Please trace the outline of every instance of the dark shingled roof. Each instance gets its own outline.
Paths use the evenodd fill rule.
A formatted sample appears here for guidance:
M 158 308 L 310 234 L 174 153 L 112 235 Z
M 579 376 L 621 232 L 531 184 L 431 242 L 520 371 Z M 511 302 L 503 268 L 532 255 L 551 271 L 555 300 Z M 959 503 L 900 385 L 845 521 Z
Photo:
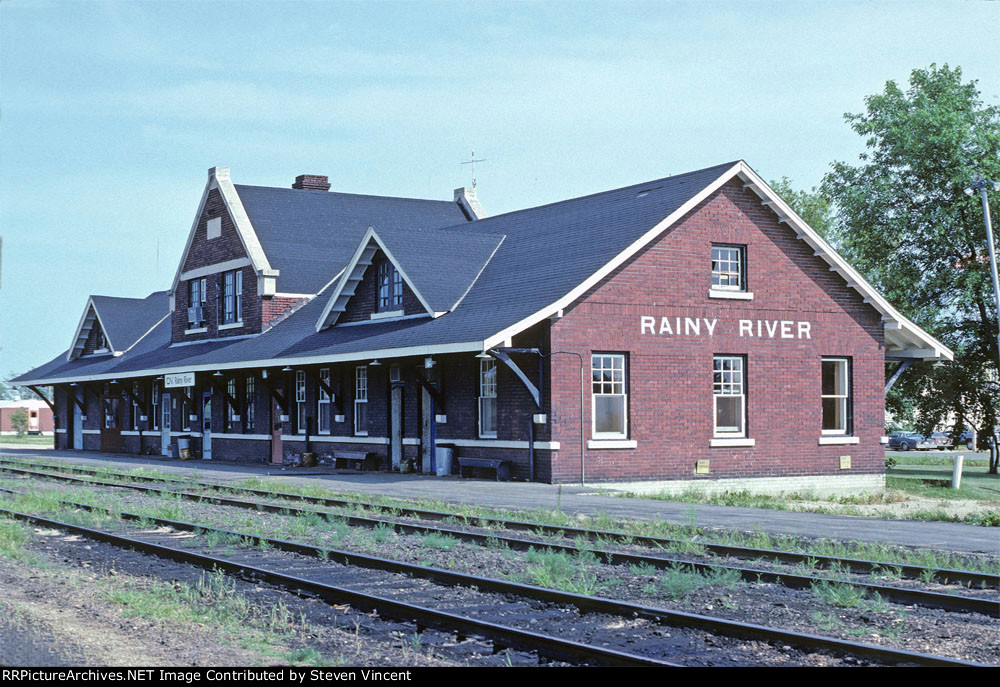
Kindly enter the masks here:
M 623 188 L 470 222 L 456 216 L 453 228 L 424 233 L 405 231 L 453 213 L 430 201 L 400 201 L 394 219 L 374 227 L 419 289 L 433 304 L 445 303 L 473 284 L 456 309 L 442 316 L 329 327 L 317 333 L 315 326 L 334 288 L 330 288 L 260 336 L 171 346 L 169 322 L 163 322 L 128 354 L 117 358 L 81 359 L 68 364 L 62 356 L 12 381 L 127 374 L 131 372 L 167 369 L 182 371 L 200 366 L 236 367 L 243 362 L 331 356 L 365 356 L 366 352 L 434 345 L 479 343 L 551 305 L 577 287 L 737 163 L 726 164 Z M 272 265 L 294 280 L 303 265 L 315 264 L 314 273 L 281 286 L 281 291 L 304 292 L 330 280 L 353 255 L 370 223 L 362 218 L 364 203 L 386 200 L 321 192 L 237 186 Z M 335 206 L 353 207 L 335 219 Z M 308 222 L 294 215 L 307 205 Z M 339 264 L 328 265 L 332 254 L 341 255 Z M 294 197 L 317 199 L 298 204 Z M 416 219 L 408 221 L 407 207 Z
M 375 230 L 378 236 L 412 282 L 411 287 L 415 288 L 435 312 L 451 311 L 473 284 L 504 239 L 503 235 L 483 233 L 469 233 L 467 224 L 450 230 L 399 231 L 389 230 Z
M 169 314 L 169 299 L 166 291 L 153 292 L 145 298 L 126 298 L 96 295 L 91 297 L 95 308 L 105 328 L 105 333 L 115 351 L 124 352 L 130 348 L 160 320 Z
M 280 271 L 277 283 L 278 292 L 316 294 L 346 265 L 369 226 L 379 229 L 425 229 L 449 226 L 465 221 L 465 216 L 458 204 L 453 202 L 361 195 L 312 190 L 264 187 L 235 184 L 236 189 L 262 247 L 272 267 Z

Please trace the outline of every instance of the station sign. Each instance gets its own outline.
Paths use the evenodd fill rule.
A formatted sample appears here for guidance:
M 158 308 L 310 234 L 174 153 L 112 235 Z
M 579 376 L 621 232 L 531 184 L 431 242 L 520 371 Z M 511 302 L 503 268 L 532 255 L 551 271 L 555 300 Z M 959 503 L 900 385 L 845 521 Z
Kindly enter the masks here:
M 164 377 L 164 387 L 168 389 L 172 388 L 187 387 L 191 387 L 195 385 L 195 372 L 190 372 L 188 373 L 166 374 Z
M 812 323 L 808 321 L 745 319 L 720 322 L 718 318 L 692 317 L 659 317 L 643 314 L 640 318 L 640 333 L 664 336 L 714 336 L 718 325 L 721 334 L 738 333 L 738 337 L 777 339 L 812 339 Z

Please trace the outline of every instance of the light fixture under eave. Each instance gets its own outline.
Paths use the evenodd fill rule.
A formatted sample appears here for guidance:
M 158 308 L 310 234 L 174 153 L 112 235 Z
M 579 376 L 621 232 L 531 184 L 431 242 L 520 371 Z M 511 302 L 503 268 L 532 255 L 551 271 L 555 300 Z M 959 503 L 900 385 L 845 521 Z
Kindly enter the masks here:
M 378 359 L 374 359 L 368 364 L 371 366 L 382 366 L 382 364 Z
M 476 358 L 481 359 L 492 359 L 493 356 L 489 355 L 486 351 L 483 351 L 475 356 Z
M 289 366 L 286 366 L 281 370 L 284 372 L 290 372 L 294 369 Z
M 222 377 L 223 375 L 224 374 L 220 371 L 216 371 L 213 375 L 215 377 Z

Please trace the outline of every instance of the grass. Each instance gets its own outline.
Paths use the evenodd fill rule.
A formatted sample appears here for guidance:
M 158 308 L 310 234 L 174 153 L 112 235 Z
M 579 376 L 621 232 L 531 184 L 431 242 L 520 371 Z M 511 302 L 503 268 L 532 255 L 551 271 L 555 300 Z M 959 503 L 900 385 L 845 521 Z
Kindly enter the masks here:
M 644 587 L 644 592 L 654 595 L 663 595 L 673 600 L 680 600 L 700 589 L 708 587 L 734 588 L 743 581 L 738 571 L 726 569 L 715 569 L 705 572 L 697 570 L 689 565 L 678 563 L 658 572 L 654 581 Z
M 8 517 L 0 517 L 0 556 L 12 560 L 36 566 L 42 563 L 41 557 L 34 553 L 27 550 L 26 546 L 30 539 L 29 531 L 23 524 Z
M 571 554 L 560 551 L 531 549 L 525 554 L 528 564 L 523 574 L 516 576 L 536 585 L 589 596 L 595 595 L 612 586 L 616 582 L 599 580 L 597 573 L 599 563 L 592 552 L 584 550 Z
M 259 607 L 236 589 L 236 582 L 221 571 L 203 573 L 195 585 L 175 581 L 171 583 L 159 581 L 130 579 L 106 585 L 103 594 L 105 599 L 122 607 L 124 615 L 162 620 L 179 625 L 202 624 L 221 630 L 233 644 L 259 651 L 264 649 L 288 663 L 299 665 L 338 665 L 344 662 L 342 657 L 326 657 L 313 647 L 293 649 L 287 645 L 296 635 L 312 631 L 302 618 L 297 618 L 282 601 Z
M 52 436 L 38 435 L 32 435 L 26 434 L 20 437 L 13 435 L 3 434 L 0 438 L 0 444 L 38 446 L 42 445 L 52 447 L 54 441 Z
M 808 554 L 862 558 L 890 563 L 949 568 L 959 568 L 992 573 L 1000 572 L 998 560 L 952 555 L 944 552 L 916 551 L 879 544 L 860 542 L 831 542 L 732 530 L 707 530 L 697 526 L 692 511 L 690 523 L 681 525 L 659 520 L 623 520 L 600 513 L 593 516 L 570 515 L 560 511 L 542 510 L 517 511 L 426 500 L 406 500 L 352 493 L 339 493 L 314 485 L 295 486 L 276 481 L 253 478 L 240 483 L 245 487 L 278 492 L 273 500 L 277 500 L 280 493 L 298 493 L 317 497 L 364 501 L 368 503 L 395 509 L 413 508 L 451 512 L 471 524 L 488 525 L 480 518 L 529 520 L 556 527 L 578 527 L 621 532 L 628 536 L 656 537 L 673 541 L 664 543 L 663 550 L 704 556 L 704 545 L 710 543 L 778 549 Z M 337 518 L 318 525 L 330 539 L 341 540 L 348 539 L 354 529 Z M 243 530 L 252 532 L 261 528 L 250 515 L 243 521 L 231 519 L 222 525 L 232 527 L 238 522 Z M 387 528 L 374 536 L 384 540 L 391 538 L 392 531 Z

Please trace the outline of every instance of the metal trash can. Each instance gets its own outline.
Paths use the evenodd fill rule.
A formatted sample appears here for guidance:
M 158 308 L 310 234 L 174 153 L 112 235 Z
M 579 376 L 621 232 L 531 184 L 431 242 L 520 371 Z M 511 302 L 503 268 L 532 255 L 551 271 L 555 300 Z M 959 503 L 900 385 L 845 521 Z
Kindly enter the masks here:
M 452 471 L 452 467 L 454 450 L 452 447 L 440 446 L 436 446 L 436 475 L 441 476 L 450 475 Z
M 190 445 L 190 436 L 178 436 L 177 443 L 180 460 L 188 460 L 191 458 Z

